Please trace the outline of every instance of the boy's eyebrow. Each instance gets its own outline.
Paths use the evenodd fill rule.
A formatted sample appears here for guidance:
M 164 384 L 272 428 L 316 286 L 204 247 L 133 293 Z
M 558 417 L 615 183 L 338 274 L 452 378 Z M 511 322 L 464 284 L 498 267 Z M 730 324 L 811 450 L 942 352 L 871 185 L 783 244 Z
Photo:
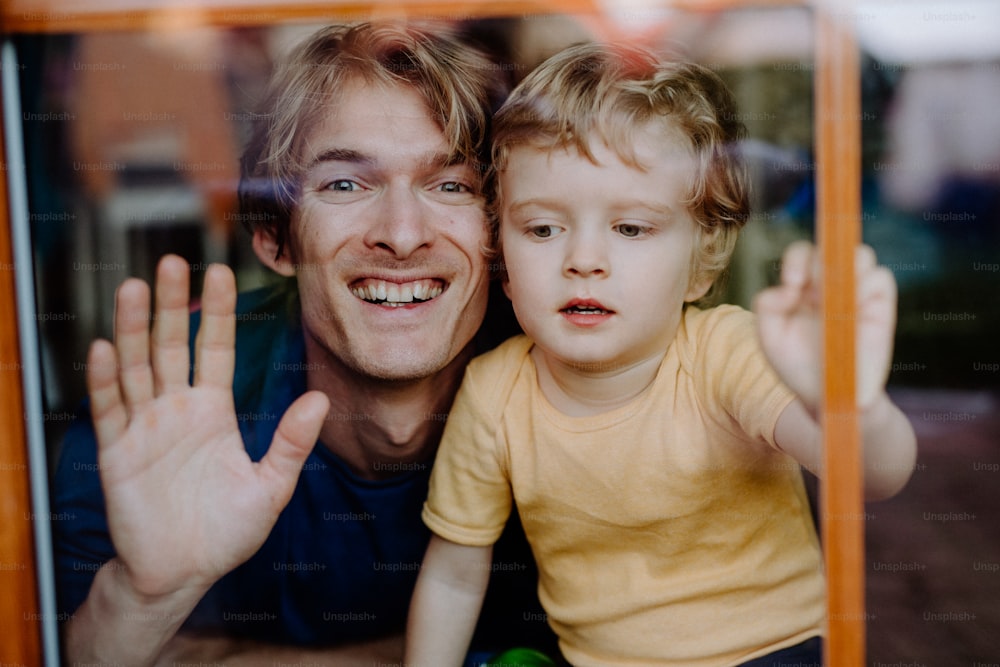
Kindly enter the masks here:
M 669 205 L 650 202 L 639 199 L 624 201 L 613 206 L 612 209 L 616 211 L 626 211 L 641 208 L 671 219 L 675 216 L 675 210 Z M 517 201 L 510 206 L 509 211 L 514 213 L 533 206 L 544 209 L 559 211 L 565 211 L 572 207 L 553 199 L 548 199 L 543 197 Z
M 617 210 L 629 210 L 637 208 L 645 209 L 657 214 L 670 218 L 674 217 L 675 213 L 674 208 L 667 204 L 659 203 L 655 203 L 637 199 L 625 202 L 621 205 L 614 208 Z
M 541 198 L 533 198 L 519 201 L 512 204 L 509 209 L 511 213 L 517 212 L 523 209 L 534 206 L 545 209 L 562 211 L 570 208 L 561 204 L 558 200 Z

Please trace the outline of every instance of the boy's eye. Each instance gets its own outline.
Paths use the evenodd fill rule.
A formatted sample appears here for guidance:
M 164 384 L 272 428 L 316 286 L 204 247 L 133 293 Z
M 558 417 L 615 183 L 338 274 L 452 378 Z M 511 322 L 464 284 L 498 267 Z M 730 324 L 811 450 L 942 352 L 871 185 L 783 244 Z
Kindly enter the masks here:
M 634 238 L 640 236 L 645 232 L 645 228 L 640 225 L 628 223 L 623 223 L 616 226 L 618 233 L 627 238 Z
M 326 187 L 327 190 L 339 191 L 340 192 L 352 192 L 360 190 L 361 186 L 353 180 L 347 179 L 338 179 L 329 183 Z
M 528 233 L 537 238 L 549 238 L 556 235 L 560 232 L 555 226 L 549 225 L 538 225 L 530 228 Z

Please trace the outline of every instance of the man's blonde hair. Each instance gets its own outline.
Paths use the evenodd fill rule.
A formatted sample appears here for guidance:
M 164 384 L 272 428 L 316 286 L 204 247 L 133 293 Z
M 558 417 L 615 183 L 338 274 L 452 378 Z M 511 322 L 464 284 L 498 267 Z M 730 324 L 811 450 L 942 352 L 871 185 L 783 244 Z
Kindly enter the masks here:
M 571 147 L 595 163 L 589 141 L 602 140 L 628 165 L 643 168 L 632 151 L 634 131 L 653 122 L 686 136 L 696 161 L 689 194 L 684 203 L 699 227 L 699 239 L 692 257 L 691 285 L 710 279 L 716 283 L 729 263 L 740 230 L 749 216 L 749 181 L 738 147 L 746 131 L 736 112 L 735 101 L 723 82 L 713 71 L 693 63 L 664 61 L 645 49 L 619 45 L 584 44 L 567 48 L 544 62 L 520 83 L 494 118 L 492 165 L 489 180 L 494 248 L 499 255 L 499 212 L 503 195 L 497 175 L 506 168 L 511 149 L 526 145 L 548 150 Z
M 354 77 L 373 85 L 409 85 L 425 99 L 432 118 L 438 123 L 456 160 L 473 164 L 482 170 L 488 159 L 490 114 L 504 92 L 486 55 L 460 40 L 443 25 L 419 25 L 395 23 L 362 23 L 325 27 L 299 46 L 273 74 L 260 113 L 254 115 L 253 132 L 241 161 L 240 203 L 242 218 L 252 230 L 261 226 L 276 238 L 279 255 L 288 238 L 291 215 L 297 201 L 304 168 L 304 139 L 327 113 L 346 82 Z

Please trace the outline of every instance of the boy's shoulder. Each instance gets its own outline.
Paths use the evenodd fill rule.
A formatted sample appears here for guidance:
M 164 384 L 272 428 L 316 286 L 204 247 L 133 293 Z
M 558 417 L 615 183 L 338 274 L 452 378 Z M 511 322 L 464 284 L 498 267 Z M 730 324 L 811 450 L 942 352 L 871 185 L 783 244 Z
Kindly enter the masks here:
M 700 333 L 705 333 L 719 326 L 728 327 L 740 327 L 752 325 L 755 317 L 753 313 L 740 306 L 731 304 L 721 304 L 710 307 L 701 307 L 690 305 L 685 307 L 681 325 L 688 330 Z
M 693 306 L 686 306 L 677 335 L 678 350 L 682 358 L 695 356 L 708 345 L 717 351 L 720 347 L 735 346 L 748 342 L 755 342 L 755 314 L 741 307 L 729 303 L 703 309 Z
M 534 343 L 530 338 L 522 334 L 509 338 L 496 347 L 474 358 L 466 368 L 461 391 L 473 393 L 485 406 L 496 406 L 505 404 L 526 363 L 530 363 L 529 353 Z
M 479 355 L 472 360 L 467 367 L 466 376 L 478 379 L 494 379 L 506 373 L 515 374 L 527 357 L 534 343 L 527 335 L 520 334 L 509 338 L 493 349 Z

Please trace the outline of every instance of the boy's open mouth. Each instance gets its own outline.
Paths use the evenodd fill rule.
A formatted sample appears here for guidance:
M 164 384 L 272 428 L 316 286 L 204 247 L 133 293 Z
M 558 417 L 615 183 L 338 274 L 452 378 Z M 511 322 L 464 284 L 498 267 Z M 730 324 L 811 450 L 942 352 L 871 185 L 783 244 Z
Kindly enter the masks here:
M 584 314 L 609 314 L 613 312 L 605 309 L 593 307 L 574 306 L 572 307 L 563 308 L 560 312 Z
M 399 283 L 378 279 L 364 279 L 353 283 L 350 287 L 350 291 L 358 298 L 373 304 L 392 307 L 398 307 L 427 302 L 442 294 L 447 286 L 441 279 L 423 279 Z
M 570 314 L 593 315 L 606 315 L 613 314 L 615 311 L 608 309 L 598 302 L 590 299 L 575 299 L 564 306 L 559 312 Z

